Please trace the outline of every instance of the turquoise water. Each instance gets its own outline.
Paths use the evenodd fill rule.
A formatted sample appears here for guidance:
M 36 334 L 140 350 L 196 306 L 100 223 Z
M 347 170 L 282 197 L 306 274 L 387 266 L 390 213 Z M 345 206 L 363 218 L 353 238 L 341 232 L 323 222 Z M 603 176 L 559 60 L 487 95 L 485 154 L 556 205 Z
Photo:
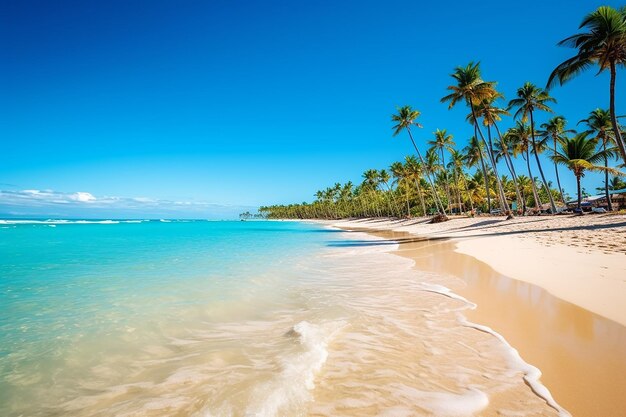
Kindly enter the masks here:
M 3 356 L 22 347 L 26 343 L 48 340 L 52 330 L 56 338 L 66 338 L 74 333 L 99 329 L 103 324 L 100 320 L 118 323 L 130 322 L 140 315 L 151 314 L 157 310 L 162 314 L 174 312 L 182 306 L 229 301 L 241 296 L 241 290 L 263 285 L 252 281 L 273 267 L 324 244 L 327 234 L 318 233 L 323 229 L 297 223 L 275 222 L 147 222 L 136 224 L 65 224 L 54 227 L 47 225 L 22 225 L 0 229 L 0 293 L 1 297 L 0 338 Z
M 93 380 L 102 379 L 101 391 L 108 384 L 120 384 L 132 378 L 114 365 L 103 376 L 93 371 L 116 355 L 120 356 L 119 366 L 135 366 L 134 361 L 152 348 L 160 358 L 164 346 L 182 335 L 213 328 L 217 324 L 257 319 L 265 314 L 287 308 L 298 309 L 300 300 L 293 295 L 294 273 L 291 267 L 303 256 L 324 248 L 334 234 L 330 229 L 294 222 L 145 222 L 81 224 L 71 222 L 0 224 L 0 415 L 44 415 L 63 412 L 60 403 L 82 395 L 84 388 L 72 384 L 91 372 Z M 32 408 L 31 400 L 40 396 L 42 409 Z M 58 388 L 57 399 L 45 393 L 50 387 Z
M 463 319 L 461 312 L 474 306 L 448 290 L 466 285 L 458 278 L 413 270 L 413 261 L 388 253 L 396 247 L 395 242 L 310 224 L 291 222 L 40 221 L 36 222 L 0 221 L 0 416 L 5 417 L 283 417 L 331 417 L 475 415 L 504 393 L 514 391 L 515 401 L 493 415 L 551 415 L 543 399 L 534 395 L 523 378 L 528 367 L 515 351 L 483 328 L 478 331 Z

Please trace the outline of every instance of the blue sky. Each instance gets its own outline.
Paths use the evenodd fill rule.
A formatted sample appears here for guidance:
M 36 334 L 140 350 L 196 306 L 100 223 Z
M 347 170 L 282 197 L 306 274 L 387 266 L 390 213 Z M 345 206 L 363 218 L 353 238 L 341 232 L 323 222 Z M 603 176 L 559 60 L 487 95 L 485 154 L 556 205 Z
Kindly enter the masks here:
M 0 8 L 0 182 L 0 214 L 45 214 L 30 209 L 28 199 L 16 200 L 7 197 L 27 189 L 68 196 L 81 191 L 100 199 L 144 199 L 160 202 L 166 215 L 173 201 L 204 207 L 222 207 L 226 211 L 181 212 L 180 216 L 230 216 L 242 208 L 264 204 L 310 201 L 315 191 L 338 182 L 359 182 L 361 173 L 370 168 L 382 168 L 412 152 L 405 136 L 392 138 L 390 116 L 398 105 L 410 104 L 422 112 L 417 140 L 423 144 L 436 128 L 447 128 L 462 148 L 473 131 L 464 120 L 466 109 L 449 110 L 438 100 L 445 95 L 453 67 L 480 60 L 484 79 L 496 81 L 508 100 L 526 80 L 544 86 L 549 72 L 573 51 L 555 46 L 558 41 L 576 32 L 581 18 L 600 4 L 621 5 L 616 2 L 527 1 L 523 2 L 481 1 L 468 6 L 466 2 L 282 1 L 114 1 L 100 2 L 70 1 L 46 2 L 2 0 Z M 554 110 L 568 119 L 572 127 L 596 107 L 608 107 L 608 73 L 597 76 L 594 70 L 551 92 L 559 101 Z M 626 114 L 626 72 L 618 72 L 617 111 Z M 80 216 L 88 203 L 67 197 L 63 207 L 74 207 L 70 213 Z M 572 196 L 576 188 L 572 175 L 562 172 L 563 185 Z M 600 185 L 600 177 L 591 174 L 583 180 L 588 191 Z M 101 217 L 127 214 L 108 205 Z M 544 122 L 550 115 L 537 115 L 538 122 Z M 513 124 L 510 118 L 502 123 L 502 129 Z M 553 179 L 553 170 L 546 168 L 549 179 Z

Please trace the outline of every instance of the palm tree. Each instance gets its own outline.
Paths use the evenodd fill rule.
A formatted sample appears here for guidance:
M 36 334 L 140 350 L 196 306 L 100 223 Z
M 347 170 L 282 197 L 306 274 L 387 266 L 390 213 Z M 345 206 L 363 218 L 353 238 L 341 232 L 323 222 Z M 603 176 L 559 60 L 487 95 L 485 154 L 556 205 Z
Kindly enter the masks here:
M 597 142 L 596 138 L 588 138 L 589 134 L 585 132 L 576 135 L 561 142 L 561 150 L 551 158 L 557 163 L 567 166 L 575 175 L 577 182 L 577 193 L 578 195 L 577 206 L 580 211 L 582 198 L 581 187 L 581 178 L 585 175 L 585 171 L 607 171 L 618 175 L 622 173 L 614 169 L 596 165 L 599 162 L 612 155 L 616 148 L 612 148 L 605 150 L 597 150 Z
M 426 216 L 427 212 L 423 194 L 420 184 L 422 180 L 422 176 L 423 170 L 421 163 L 413 156 L 405 156 L 405 166 L 407 170 L 408 179 L 409 178 L 413 181 L 416 187 L 422 208 L 422 212 L 423 216 Z
M 541 124 L 540 126 L 543 130 L 538 131 L 537 134 L 542 138 L 539 143 L 539 147 L 547 147 L 547 141 L 552 140 L 553 149 L 553 155 L 556 155 L 557 149 L 557 143 L 565 139 L 565 135 L 569 133 L 575 133 L 575 131 L 570 129 L 569 130 L 565 129 L 566 123 L 566 119 L 562 116 L 555 116 L 546 123 Z M 560 180 L 558 169 L 558 165 L 554 163 L 555 172 L 558 188 L 563 204 L 566 204 Z
M 447 175 L 444 152 L 444 149 L 453 152 L 455 144 L 453 140 L 453 136 L 450 134 L 448 134 L 446 129 L 442 130 L 437 129 L 434 133 L 435 139 L 427 143 L 440 152 L 442 166 L 443 168 L 443 173 L 445 184 L 445 188 L 448 201 L 448 211 L 450 210 L 451 198 L 448 184 L 447 179 Z
M 466 67 L 457 67 L 451 76 L 455 79 L 457 85 L 451 85 L 446 88 L 452 93 L 442 98 L 441 102 L 449 102 L 449 110 L 460 102 L 465 102 L 471 111 L 473 123 L 479 134 L 481 139 L 486 146 L 491 165 L 495 173 L 497 173 L 491 150 L 478 123 L 478 116 L 475 107 L 486 101 L 489 102 L 499 97 L 499 93 L 495 89 L 495 82 L 485 82 L 481 77 L 479 63 L 470 62 Z M 499 179 L 497 179 L 500 201 L 503 211 L 509 212 L 508 204 L 504 197 Z
M 513 146 L 511 142 L 511 138 L 507 136 L 506 131 L 504 135 L 500 134 L 499 130 L 495 124 L 500 140 L 494 144 L 494 159 L 496 163 L 501 159 L 504 159 L 506 165 L 513 179 L 513 183 L 519 212 L 523 197 L 519 187 L 517 174 L 511 158 L 511 154 Z
M 530 195 L 533 191 L 534 182 L 528 177 L 522 174 L 518 176 L 519 187 L 522 194 L 522 212 L 526 213 L 526 208 L 527 200 L 526 196 Z
M 408 171 L 406 166 L 400 162 L 393 162 L 390 167 L 390 170 L 394 178 L 394 183 L 398 184 L 397 185 L 399 190 L 403 186 L 405 193 L 405 198 L 407 210 L 407 217 L 411 218 L 410 217 L 411 213 L 410 212 L 409 187 L 405 185 L 408 180 Z
M 537 209 L 537 210 L 541 210 L 541 203 L 534 181 L 532 181 L 533 177 L 530 164 L 530 130 L 527 124 L 517 120 L 515 127 L 509 129 L 505 135 L 505 141 L 510 140 L 513 146 L 513 153 L 515 156 L 522 155 L 522 158 L 526 161 L 528 173 L 528 176 L 531 181 L 533 195 Z
M 589 134 L 594 135 L 596 139 L 601 141 L 603 150 L 607 151 L 607 144 L 615 138 L 613 132 L 611 119 L 609 111 L 598 108 L 591 112 L 588 118 L 582 120 L 578 123 L 585 123 L 589 129 L 585 131 Z M 604 189 L 609 211 L 612 211 L 612 203 L 609 191 L 609 172 L 605 169 L 605 185 Z M 605 154 L 604 166 L 608 168 L 608 158 Z
M 449 167 L 452 171 L 456 189 L 457 193 L 457 200 L 459 212 L 461 212 L 463 204 L 462 203 L 461 191 L 459 183 L 459 178 L 463 178 L 463 168 L 465 164 L 465 155 L 457 150 L 453 149 L 451 152 L 451 160 L 449 164 Z
M 496 122 L 500 121 L 502 115 L 509 115 L 508 111 L 494 105 L 496 100 L 503 98 L 502 94 L 496 91 L 494 96 L 488 99 L 483 100 L 480 104 L 476 106 L 476 114 L 483 119 L 483 124 L 487 129 L 488 145 L 490 160 L 493 167 L 502 206 L 503 206 L 507 212 L 509 209 L 505 194 L 503 185 L 500 179 L 497 169 L 497 160 L 495 159 L 494 148 L 492 141 L 492 137 L 491 126 L 494 126 L 499 137 L 500 145 L 506 149 L 506 145 L 502 143 L 502 136 Z M 510 171 L 508 158 L 504 158 Z M 471 114 L 466 117 L 471 118 Z M 519 192 L 517 195 L 519 199 Z
M 422 127 L 419 123 L 415 122 L 415 119 L 420 116 L 420 112 L 411 108 L 410 106 L 405 106 L 398 108 L 398 114 L 393 114 L 391 120 L 397 124 L 393 126 L 394 131 L 393 136 L 397 136 L 402 130 L 406 130 L 408 133 L 412 143 L 420 160 L 423 165 L 426 165 L 416 144 L 412 135 L 410 127 L 414 125 L 420 128 Z M 441 203 L 436 192 L 434 184 L 428 172 L 426 176 L 429 183 L 435 199 L 435 203 L 437 207 L 437 210 L 446 215 L 445 209 Z
M 399 209 L 391 188 L 389 182 L 391 178 L 388 172 L 384 169 L 379 171 L 379 176 L 380 180 L 387 188 L 387 195 L 389 196 L 388 201 L 389 208 L 392 213 L 399 216 Z M 392 205 L 393 202 L 393 207 Z
M 542 110 L 548 112 L 553 112 L 547 104 L 551 102 L 555 104 L 556 100 L 549 95 L 547 91 L 539 88 L 527 81 L 522 87 L 517 90 L 517 94 L 518 98 L 514 99 L 509 102 L 509 108 L 518 108 L 514 116 L 517 118 L 521 116 L 521 120 L 525 122 L 530 118 L 531 135 L 534 153 L 542 181 L 549 199 L 553 215 L 556 213 L 556 207 L 547 181 L 546 180 L 539 158 L 539 149 L 536 141 L 533 112 L 536 110 Z
M 381 215 L 380 209 L 376 203 L 375 194 L 380 182 L 379 174 L 377 170 L 373 169 L 368 169 L 370 170 L 365 171 L 362 176 L 364 179 L 362 186 L 363 188 L 371 198 L 372 202 L 372 208 L 379 218 Z
M 466 157 L 466 163 L 468 167 L 472 167 L 478 164 L 480 164 L 483 173 L 483 177 L 484 181 L 487 201 L 488 212 L 491 212 L 491 204 L 490 191 L 488 177 L 488 173 L 484 162 L 483 153 L 483 146 L 481 142 L 474 136 L 470 138 L 468 146 L 464 150 Z
M 609 181 L 608 189 L 611 191 L 626 189 L 626 181 L 622 180 L 619 176 L 613 176 Z M 605 187 L 598 187 L 595 189 L 599 192 L 603 192 L 605 191 Z
M 472 212 L 474 212 L 474 202 L 476 205 L 480 204 L 484 204 L 486 199 L 486 191 L 484 187 L 481 188 L 480 184 L 485 182 L 485 178 L 484 174 L 481 170 L 477 170 L 473 175 L 469 177 L 468 182 L 468 188 L 470 191 L 470 200 L 472 208 Z
M 441 171 L 442 169 L 436 149 L 430 147 L 426 152 L 424 159 L 424 168 L 425 172 L 433 178 L 437 179 L 437 173 Z M 434 181 L 435 185 L 434 189 L 435 193 L 438 193 L 436 185 L 436 180 Z M 442 200 L 437 196 L 438 201 Z
M 548 88 L 552 87 L 557 81 L 562 85 L 592 65 L 597 64 L 600 68 L 598 74 L 608 69 L 610 73 L 610 116 L 616 140 L 622 159 L 626 164 L 626 148 L 622 134 L 617 121 L 615 106 L 615 93 L 616 71 L 617 66 L 626 66 L 626 8 L 615 9 L 609 6 L 601 6 L 584 18 L 578 29 L 586 28 L 586 32 L 575 34 L 559 42 L 558 46 L 565 46 L 577 49 L 578 53 L 560 64 L 554 69 L 549 78 L 547 84 Z

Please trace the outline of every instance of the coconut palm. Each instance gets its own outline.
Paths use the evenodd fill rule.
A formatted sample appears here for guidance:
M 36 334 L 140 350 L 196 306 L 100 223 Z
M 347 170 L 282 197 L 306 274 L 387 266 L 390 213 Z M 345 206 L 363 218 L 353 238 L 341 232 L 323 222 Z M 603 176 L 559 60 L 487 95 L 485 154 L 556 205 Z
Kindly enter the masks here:
M 380 183 L 380 180 L 378 171 L 374 169 L 370 169 L 365 171 L 362 176 L 364 180 L 362 184 L 362 188 L 371 199 L 371 206 L 376 215 L 380 217 L 381 215 L 380 207 L 376 204 L 377 202 L 375 197 L 376 191 Z
M 552 111 L 547 103 L 556 103 L 555 99 L 549 95 L 547 91 L 539 88 L 530 82 L 526 82 L 522 87 L 517 90 L 517 98 L 513 99 L 509 102 L 509 108 L 518 108 L 515 114 L 515 118 L 520 118 L 524 122 L 530 119 L 531 136 L 534 153 L 542 181 L 549 199 L 552 213 L 556 213 L 556 208 L 553 197 L 543 171 L 539 158 L 539 148 L 535 136 L 534 111 L 539 110 L 550 112 Z
M 453 149 L 450 153 L 451 159 L 448 167 L 452 172 L 455 185 L 455 188 L 457 192 L 457 201 L 459 212 L 462 210 L 463 203 L 462 205 L 461 189 L 459 184 L 459 180 L 463 175 L 463 168 L 465 164 L 465 155 L 461 152 L 457 150 Z
M 597 108 L 591 112 L 588 118 L 582 120 L 578 123 L 585 123 L 587 126 L 587 133 L 594 136 L 597 140 L 601 141 L 603 150 L 607 150 L 607 145 L 614 140 L 615 137 L 613 132 L 610 112 L 606 110 Z M 609 191 L 609 179 L 608 181 L 609 172 L 605 169 L 605 185 L 604 190 L 609 210 L 612 210 L 612 203 Z M 608 168 L 608 158 L 605 154 L 604 166 Z
M 522 174 L 518 176 L 518 180 L 520 191 L 522 194 L 522 212 L 526 212 L 527 200 L 527 196 L 533 195 L 533 188 L 534 182 L 528 177 Z
M 557 143 L 565 139 L 565 135 L 575 133 L 575 131 L 570 129 L 565 129 L 566 123 L 566 119 L 562 116 L 555 116 L 547 122 L 540 125 L 543 130 L 539 130 L 537 133 L 542 139 L 538 142 L 539 147 L 544 148 L 548 146 L 548 141 L 552 140 L 552 155 L 556 155 L 557 149 Z M 561 185 L 559 176 L 558 165 L 554 163 L 555 172 L 558 188 L 562 203 L 566 204 Z
M 405 197 L 407 212 L 407 217 L 410 217 L 410 206 L 409 193 L 410 187 L 408 187 L 407 182 L 409 181 L 408 176 L 408 170 L 406 166 L 401 162 L 393 162 L 390 167 L 390 170 L 394 178 L 394 183 L 397 184 L 398 190 L 401 188 L 404 189 L 404 193 Z
M 405 106 L 398 108 L 398 114 L 392 115 L 392 122 L 396 123 L 393 127 L 394 131 L 393 136 L 397 136 L 402 130 L 406 130 L 408 133 L 412 143 L 420 160 L 422 165 L 426 165 L 411 133 L 411 126 L 422 127 L 422 126 L 414 120 L 420 116 L 420 112 L 411 108 L 410 106 Z M 446 214 L 445 209 L 440 201 L 429 173 L 426 176 L 430 185 L 438 211 L 441 210 L 441 213 Z
M 599 66 L 598 74 L 608 69 L 610 73 L 610 117 L 616 140 L 622 159 L 626 164 L 626 148 L 622 134 L 617 121 L 615 106 L 615 94 L 616 70 L 618 66 L 626 66 L 626 8 L 615 9 L 609 6 L 601 6 L 584 18 L 578 29 L 586 28 L 586 32 L 575 34 L 559 42 L 558 45 L 574 48 L 578 50 L 577 54 L 558 65 L 551 74 L 546 85 L 551 88 L 557 81 L 562 85 L 595 63 Z
M 452 92 L 450 94 L 442 98 L 441 102 L 449 102 L 449 110 L 460 102 L 464 102 L 470 109 L 473 123 L 481 139 L 485 145 L 488 151 L 489 160 L 494 172 L 498 172 L 491 154 L 491 147 L 488 145 L 484 135 L 478 123 L 478 116 L 475 108 L 485 101 L 489 102 L 499 97 L 499 93 L 495 89 L 495 82 L 489 82 L 482 80 L 480 70 L 479 63 L 470 62 L 466 67 L 457 67 L 451 75 L 456 82 L 456 85 L 451 85 L 446 88 Z M 509 212 L 508 205 L 505 199 L 498 179 L 497 181 L 501 206 L 505 212 Z
M 576 135 L 572 138 L 568 138 L 561 142 L 561 150 L 556 153 L 552 158 L 556 163 L 564 165 L 574 173 L 577 181 L 577 206 L 580 210 L 582 197 L 581 188 L 581 178 L 585 175 L 585 171 L 608 171 L 617 175 L 621 174 L 618 170 L 597 165 L 597 163 L 603 161 L 604 158 L 611 157 L 617 149 L 613 148 L 597 150 L 597 138 L 588 138 L 589 132 L 584 132 Z
M 609 180 L 609 184 L 608 189 L 612 191 L 626 189 L 626 181 L 622 180 L 619 176 L 614 176 Z M 604 187 L 598 188 L 595 189 L 599 191 L 604 191 Z
M 494 159 L 497 164 L 503 158 L 513 179 L 513 185 L 518 206 L 518 212 L 522 203 L 523 197 L 518 182 L 518 178 L 516 170 L 512 160 L 513 144 L 511 143 L 511 139 L 506 133 L 502 135 L 499 133 L 500 140 L 494 143 Z
M 505 142 L 510 141 L 513 146 L 513 152 L 514 156 L 521 155 L 526 162 L 529 180 L 533 178 L 530 163 L 530 150 L 531 146 L 530 137 L 531 133 L 528 125 L 520 121 L 516 121 L 516 126 L 508 130 L 505 135 Z M 541 203 L 534 181 L 531 180 L 532 190 L 537 210 L 541 210 Z
M 483 146 L 481 142 L 474 136 L 470 138 L 468 146 L 464 150 L 466 157 L 466 164 L 469 168 L 479 164 L 482 170 L 485 188 L 487 202 L 488 212 L 491 212 L 491 202 L 487 168 L 484 162 L 483 151 Z
M 423 174 L 423 168 L 421 163 L 415 157 L 411 155 L 405 157 L 405 165 L 407 172 L 408 178 L 414 182 L 420 201 L 422 208 L 422 213 L 425 217 L 427 213 L 424 197 L 420 184 L 422 180 Z
M 487 194 L 485 188 L 480 185 L 485 182 L 485 175 L 481 170 L 477 170 L 473 175 L 468 177 L 468 188 L 470 191 L 470 198 L 472 209 L 472 213 L 474 210 L 473 205 L 481 205 L 485 208 L 484 204 L 486 201 Z
M 492 139 L 491 126 L 495 128 L 498 135 L 500 145 L 505 151 L 505 162 L 513 176 L 512 162 L 509 161 L 508 152 L 506 145 L 502 143 L 502 136 L 497 124 L 501 119 L 502 115 L 507 115 L 511 114 L 507 110 L 500 108 L 495 105 L 495 100 L 503 98 L 503 95 L 496 91 L 493 97 L 484 100 L 476 106 L 476 115 L 482 118 L 483 124 L 487 129 L 487 133 L 489 154 L 496 178 L 496 183 L 503 207 L 508 211 L 508 205 L 505 194 L 503 185 L 500 179 L 497 169 L 497 161 L 494 154 L 495 148 Z M 520 196 L 516 189 L 518 200 Z M 472 115 L 471 114 L 467 116 L 468 120 Z
M 445 184 L 445 188 L 446 194 L 448 201 L 448 210 L 450 210 L 451 198 L 447 178 L 447 174 L 444 151 L 453 152 L 455 144 L 453 140 L 453 136 L 448 133 L 446 129 L 442 130 L 437 129 L 434 133 L 435 139 L 428 142 L 433 148 L 440 152 L 441 162 L 443 169 L 443 177 Z

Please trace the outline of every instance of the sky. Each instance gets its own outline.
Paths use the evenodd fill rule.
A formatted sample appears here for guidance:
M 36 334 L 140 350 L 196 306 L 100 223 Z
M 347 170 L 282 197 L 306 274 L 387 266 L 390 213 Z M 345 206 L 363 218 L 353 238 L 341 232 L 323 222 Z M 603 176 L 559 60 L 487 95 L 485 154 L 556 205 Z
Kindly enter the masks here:
M 462 107 L 450 110 L 441 102 L 455 67 L 479 60 L 484 80 L 495 81 L 508 102 L 526 80 L 543 87 L 552 69 L 574 52 L 555 43 L 576 32 L 582 17 L 600 5 L 622 6 L 618 2 L 529 0 L 524 2 L 483 1 L 471 3 L 460 1 L 211 1 L 0 1 L 0 216 L 144 217 L 150 216 L 227 218 L 260 205 L 312 201 L 315 192 L 337 182 L 360 182 L 364 170 L 385 168 L 413 152 L 406 135 L 392 136 L 390 116 L 398 106 L 410 105 L 422 112 L 416 138 L 423 150 L 437 128 L 448 129 L 461 149 L 473 133 Z M 595 107 L 608 107 L 608 75 L 591 70 L 550 93 L 559 101 L 552 109 L 568 119 L 571 129 Z M 626 114 L 626 70 L 618 71 L 616 108 Z M 562 168 L 562 185 L 571 196 L 575 194 L 575 178 Z M 589 173 L 582 185 L 593 194 L 603 178 Z M 553 170 L 544 157 L 547 179 L 554 180 Z M 552 116 L 546 113 L 536 115 L 538 125 Z M 514 124 L 510 117 L 501 122 L 502 131 Z

